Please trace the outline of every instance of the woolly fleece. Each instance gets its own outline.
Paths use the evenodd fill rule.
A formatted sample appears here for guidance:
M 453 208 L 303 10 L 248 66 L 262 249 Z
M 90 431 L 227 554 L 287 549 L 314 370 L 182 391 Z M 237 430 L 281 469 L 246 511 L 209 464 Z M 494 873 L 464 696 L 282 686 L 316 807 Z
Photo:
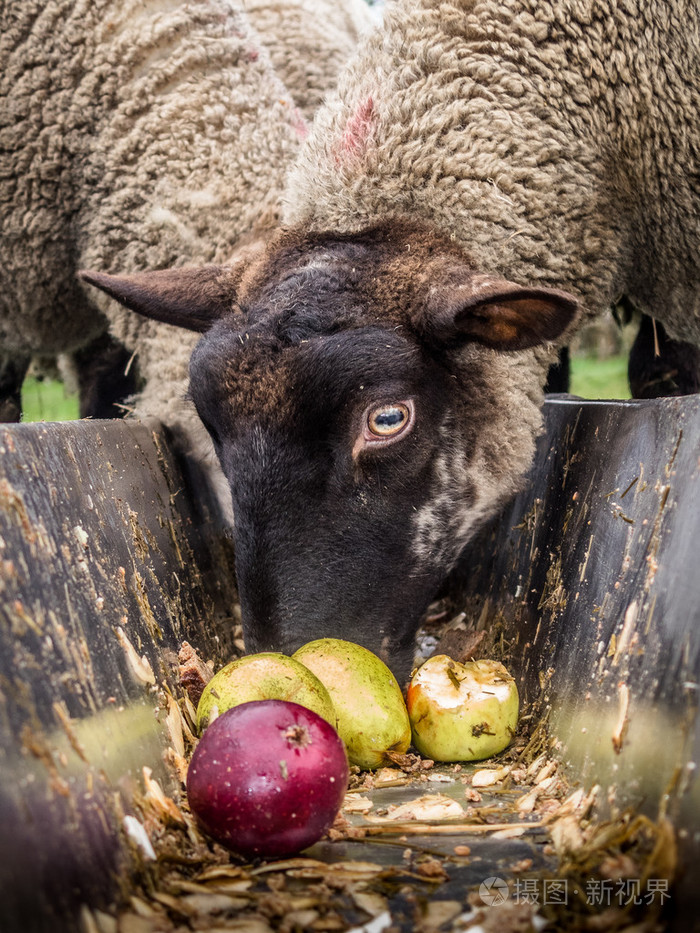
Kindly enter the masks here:
M 0 210 L 0 346 L 4 352 L 58 354 L 80 347 L 104 330 L 108 318 L 113 334 L 136 354 L 143 387 L 135 411 L 165 422 L 218 473 L 210 441 L 185 396 L 189 357 L 197 336 L 136 316 L 76 279 L 80 267 L 120 272 L 226 260 L 236 244 L 276 222 L 285 172 L 308 127 L 239 3 L 220 0 L 185 3 L 173 0 L 6 0 L 0 12 Z M 304 31 L 314 38 L 313 50 L 326 63 L 321 73 L 289 66 L 299 81 L 295 92 L 304 100 L 331 86 L 334 68 L 349 52 L 361 23 L 356 0 L 342 0 L 332 11 L 325 0 L 288 0 L 277 6 L 276 34 L 266 40 L 279 51 L 284 47 L 286 21 L 293 22 L 290 41 Z M 317 21 L 332 16 L 333 26 L 324 42 Z M 314 93 L 308 96 L 304 76 L 314 74 Z
M 387 5 L 383 27 L 367 40 L 339 81 L 339 91 L 318 114 L 289 184 L 285 220 L 315 229 L 356 230 L 388 214 L 403 213 L 431 221 L 462 243 L 484 270 L 499 272 L 516 281 L 560 287 L 580 296 L 589 317 L 603 311 L 625 293 L 637 307 L 660 319 L 675 336 L 700 343 L 700 186 L 700 7 L 692 0 L 598 0 L 591 2 L 520 0 L 397 0 Z
M 359 39 L 374 27 L 376 20 L 367 3 L 362 0 L 296 0 L 245 0 L 245 10 L 262 43 L 270 56 L 273 66 L 307 120 L 311 119 L 327 93 L 334 88 L 339 72 L 354 52 Z

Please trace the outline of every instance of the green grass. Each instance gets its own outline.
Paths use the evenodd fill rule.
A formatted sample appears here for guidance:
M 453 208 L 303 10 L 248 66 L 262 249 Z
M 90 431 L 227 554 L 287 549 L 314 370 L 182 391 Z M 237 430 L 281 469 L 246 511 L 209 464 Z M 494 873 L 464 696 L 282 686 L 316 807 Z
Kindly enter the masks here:
M 79 418 L 79 408 L 77 396 L 67 394 L 63 384 L 58 381 L 46 379 L 40 381 L 28 377 L 24 382 L 22 388 L 23 422 L 50 421 L 67 421 Z
M 630 394 L 627 376 L 627 358 L 625 354 L 604 359 L 598 359 L 586 356 L 573 356 L 571 362 L 571 383 L 570 392 L 575 395 L 591 399 L 630 399 Z

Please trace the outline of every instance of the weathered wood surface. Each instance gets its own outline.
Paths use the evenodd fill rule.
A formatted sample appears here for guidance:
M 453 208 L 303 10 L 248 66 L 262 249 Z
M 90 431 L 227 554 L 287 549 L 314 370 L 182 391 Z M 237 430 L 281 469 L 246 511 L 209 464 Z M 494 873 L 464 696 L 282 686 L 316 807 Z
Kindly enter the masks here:
M 618 812 L 631 804 L 653 817 L 666 813 L 677 827 L 685 873 L 678 896 L 683 920 L 678 929 L 693 929 L 700 912 L 697 866 L 700 862 L 700 718 L 697 713 L 700 696 L 700 396 L 641 402 L 585 402 L 563 399 L 546 402 L 546 427 L 527 489 L 465 554 L 455 579 L 469 617 L 482 627 L 500 626 L 521 666 L 520 676 L 531 699 L 545 686 L 550 708 L 550 728 L 562 743 L 561 753 L 572 774 L 588 786 L 601 785 L 600 801 Z
M 147 764 L 162 781 L 168 781 L 162 759 L 166 736 L 167 686 L 175 687 L 177 651 L 183 639 L 195 640 L 205 656 L 222 661 L 233 652 L 234 577 L 230 549 L 213 504 L 192 471 L 185 472 L 168 449 L 164 436 L 141 425 L 116 421 L 3 427 L 0 431 L 0 927 L 4 933 L 77 929 L 71 915 L 81 901 L 99 905 L 113 899 L 116 884 L 126 883 L 132 854 L 121 832 L 122 808 L 128 807 L 132 790 L 142 785 L 141 768 Z

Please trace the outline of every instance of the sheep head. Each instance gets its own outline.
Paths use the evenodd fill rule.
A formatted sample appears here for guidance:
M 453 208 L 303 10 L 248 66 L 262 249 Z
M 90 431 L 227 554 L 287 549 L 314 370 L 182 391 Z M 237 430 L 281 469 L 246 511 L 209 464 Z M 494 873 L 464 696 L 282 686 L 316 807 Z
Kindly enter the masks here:
M 341 636 L 365 645 L 385 658 L 400 678 L 410 671 L 416 629 L 430 601 L 474 531 L 513 493 L 529 463 L 539 418 L 536 394 L 523 374 L 532 365 L 531 354 L 518 353 L 556 340 L 577 318 L 576 299 L 557 290 L 519 286 L 475 270 L 461 248 L 425 228 L 394 222 L 355 235 L 313 234 L 286 230 L 251 264 L 165 271 L 116 277 L 87 272 L 83 277 L 141 314 L 204 333 L 190 363 L 190 395 L 212 438 L 231 489 L 235 519 L 234 538 L 245 642 L 248 651 L 275 650 L 290 652 L 316 636 Z M 511 410 L 522 400 L 530 414 Z M 508 369 L 506 357 L 520 361 Z

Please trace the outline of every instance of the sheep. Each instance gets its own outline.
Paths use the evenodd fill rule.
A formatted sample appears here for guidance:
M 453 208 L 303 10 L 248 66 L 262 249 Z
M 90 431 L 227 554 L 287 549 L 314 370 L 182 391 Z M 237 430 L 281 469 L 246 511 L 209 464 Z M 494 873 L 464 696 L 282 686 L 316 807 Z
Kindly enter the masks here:
M 0 134 L 3 152 L 0 198 L 3 210 L 0 249 L 0 346 L 3 354 L 0 410 L 6 418 L 19 418 L 19 387 L 31 354 L 83 353 L 82 373 L 92 365 L 110 322 L 120 369 L 134 355 L 143 388 L 135 410 L 198 437 L 192 444 L 204 452 L 210 443 L 183 398 L 192 341 L 164 326 L 125 315 L 118 306 L 88 295 L 75 274 L 81 265 L 94 265 L 106 269 L 135 269 L 223 259 L 256 228 L 275 223 L 285 171 L 308 127 L 292 95 L 308 105 L 323 90 L 329 90 L 340 62 L 348 56 L 360 31 L 374 22 L 360 1 L 292 0 L 276 4 L 274 20 L 263 2 L 251 2 L 251 18 L 270 31 L 263 40 L 250 25 L 241 4 L 225 0 L 189 4 L 176 0 L 85 1 L 81 0 L 20 0 L 3 6 L 0 43 Z M 285 60 L 295 88 L 288 89 L 274 70 L 264 44 Z M 296 54 L 317 56 L 307 69 L 295 66 Z M 83 413 L 100 414 L 104 411 L 97 402 L 83 406 Z M 308 36 L 302 51 L 295 51 L 300 33 Z M 319 18 L 331 23 L 321 35 Z
M 579 139 L 585 139 L 587 122 L 598 120 L 593 135 L 603 146 L 607 124 L 617 123 L 615 114 L 606 112 L 586 97 L 586 81 L 593 75 L 602 94 L 618 93 L 618 100 L 610 99 L 610 107 L 621 106 L 624 121 L 626 109 L 633 120 L 635 107 L 644 115 L 645 99 L 659 95 L 658 111 L 649 111 L 643 131 L 651 141 L 669 123 L 664 102 L 676 100 L 675 122 L 672 116 L 670 127 L 674 133 L 673 146 L 681 145 L 675 161 L 655 167 L 664 170 L 666 179 L 671 179 L 675 165 L 681 173 L 674 183 L 683 191 L 679 198 L 686 212 L 666 229 L 660 256 L 671 265 L 657 275 L 655 248 L 644 250 L 646 268 L 654 268 L 652 280 L 645 279 L 640 269 L 625 269 L 627 276 L 612 297 L 617 304 L 624 287 L 626 298 L 642 308 L 657 308 L 669 327 L 667 315 L 671 313 L 679 319 L 676 328 L 694 327 L 697 335 L 699 324 L 688 324 L 698 306 L 697 279 L 684 284 L 683 277 L 698 264 L 692 253 L 697 247 L 697 233 L 694 240 L 687 232 L 697 231 L 697 186 L 692 190 L 693 162 L 688 160 L 697 144 L 697 74 L 698 58 L 697 13 L 693 5 L 686 3 L 639 5 L 645 12 L 636 17 L 634 4 L 616 16 L 617 2 L 582 8 L 578 21 L 570 5 L 559 3 L 551 11 L 538 9 L 532 4 L 517 2 L 503 5 L 499 14 L 494 4 L 490 7 L 478 4 L 472 18 L 482 35 L 472 37 L 471 42 L 479 57 L 471 63 L 471 69 L 461 73 L 455 80 L 472 77 L 477 85 L 484 84 L 494 93 L 494 81 L 503 82 L 505 98 L 520 93 L 517 89 L 504 88 L 507 81 L 523 82 L 528 76 L 513 74 L 498 61 L 488 61 L 489 47 L 506 49 L 511 35 L 519 45 L 518 53 L 521 57 L 529 55 L 527 42 L 538 43 L 547 30 L 553 31 L 548 53 L 553 43 L 559 47 L 553 50 L 559 57 L 559 65 L 542 62 L 551 75 L 556 70 L 575 79 L 580 73 L 567 67 L 567 56 L 570 49 L 574 55 L 589 56 L 589 63 L 583 62 L 582 87 L 569 87 L 570 98 L 565 104 L 565 120 L 570 119 Z M 614 167 L 607 181 L 609 187 L 628 184 L 627 198 L 616 189 L 603 197 L 611 207 L 595 205 L 592 212 L 599 218 L 599 228 L 609 227 L 606 235 L 591 222 L 585 227 L 594 249 L 599 241 L 598 267 L 623 244 L 636 238 L 632 213 L 645 205 L 633 205 L 634 191 L 645 192 L 654 204 L 660 205 L 667 194 L 661 189 L 648 189 L 641 178 L 616 179 Z M 645 397 L 693 392 L 700 378 L 700 368 L 692 346 L 683 347 L 682 360 L 679 364 L 677 342 L 674 356 L 667 368 L 680 374 L 678 386 L 659 379 L 659 371 L 663 369 L 646 338 L 651 326 L 647 317 L 630 359 L 630 385 L 633 395 L 641 394 Z M 688 60 L 663 73 L 664 44 L 657 52 L 646 43 L 651 55 L 658 54 L 662 65 L 654 75 L 652 61 L 648 75 L 635 75 L 638 62 L 621 63 L 625 50 L 616 46 L 615 39 L 605 39 L 605 29 L 619 30 L 620 42 L 635 43 L 635 37 L 643 37 L 645 28 L 651 31 L 667 28 L 671 34 L 670 46 L 679 41 L 681 49 L 688 51 Z M 471 204 L 481 197 L 481 187 L 495 185 L 492 197 L 499 198 L 497 173 L 504 171 L 500 155 L 478 141 L 481 175 L 472 172 L 470 162 L 464 171 L 455 173 L 455 180 L 470 187 L 470 193 L 463 192 L 460 198 L 472 218 L 481 213 L 485 216 L 487 238 L 497 215 L 492 205 L 473 210 Z M 511 276 L 516 271 L 523 281 L 533 278 L 534 252 L 543 247 L 536 239 L 528 248 L 521 242 L 526 231 L 510 229 L 520 238 L 513 251 L 488 243 L 475 243 L 472 235 L 467 246 L 485 268 L 504 268 Z M 311 182 L 306 210 L 296 201 L 298 212 L 291 211 L 286 215 L 289 221 L 318 217 L 310 222 L 334 228 L 335 216 L 317 214 L 318 206 L 336 205 L 337 187 L 355 189 L 353 180 L 339 182 L 331 177 L 331 189 L 326 197 L 319 197 L 317 159 L 324 143 L 318 141 L 308 146 L 309 164 L 301 170 Z M 390 115 L 385 110 L 381 121 L 385 128 L 394 120 L 395 126 L 385 138 L 376 140 L 376 153 L 401 152 L 404 139 L 416 143 L 416 136 L 409 128 L 404 137 L 395 127 L 410 120 L 411 91 L 406 87 L 403 107 L 397 105 Z M 635 161 L 640 173 L 654 172 L 655 165 L 645 165 L 645 139 L 644 134 L 636 139 L 620 140 L 618 153 L 621 159 Z M 542 192 L 534 192 L 529 199 L 521 193 L 507 221 L 517 226 L 521 217 L 534 218 L 533 210 L 543 202 Z M 580 261 L 581 269 L 573 267 L 567 281 L 560 273 L 550 276 L 551 280 L 580 293 L 587 270 L 593 268 L 592 259 L 586 256 Z M 521 119 L 525 119 L 530 106 L 548 107 L 548 90 L 540 85 L 515 108 Z M 560 368 L 555 366 L 549 376 L 548 388 L 555 392 L 568 390 L 567 362 Z M 550 116 L 543 122 L 544 136 L 555 149 L 559 145 L 555 137 L 562 129 L 550 105 Z M 650 293 L 654 282 L 671 282 L 676 293 L 673 313 L 666 308 L 667 295 L 663 291 L 652 298 Z M 597 181 L 595 191 L 601 191 L 606 170 L 605 153 L 600 153 L 594 173 Z M 589 314 L 598 314 L 603 307 L 599 293 L 584 294 Z M 473 141 L 479 139 L 479 131 L 488 134 L 488 115 L 482 114 L 470 135 Z M 532 153 L 523 152 L 523 160 L 533 159 L 535 150 L 541 159 L 552 159 L 544 144 L 536 143 Z M 472 101 L 471 106 L 463 106 L 460 117 L 473 121 L 480 101 Z M 624 205 L 631 218 L 622 228 L 612 213 Z M 449 131 L 454 136 L 460 132 L 445 119 L 441 127 L 435 119 L 432 132 Z M 645 217 L 640 221 L 639 230 L 649 230 L 651 223 L 664 225 L 666 219 Z M 497 117 L 506 121 L 515 117 L 512 97 L 507 106 Z M 584 151 L 580 158 L 581 178 L 591 177 L 585 163 L 590 154 Z M 432 68 L 429 59 L 435 48 L 423 47 L 425 74 Z M 664 144 L 661 138 L 652 149 L 659 160 L 664 158 Z M 438 220 L 441 225 L 455 224 L 445 213 L 450 210 L 447 204 Z M 585 198 L 586 184 L 575 178 L 579 199 Z M 394 195 L 389 185 L 384 185 L 382 197 L 388 203 Z M 412 166 L 408 171 L 417 177 L 409 192 L 421 187 L 416 168 Z M 331 133 L 338 131 L 344 117 L 336 108 L 333 113 L 338 121 Z M 483 68 L 492 69 L 495 76 L 484 80 L 480 74 Z M 526 146 L 530 129 L 520 129 L 521 142 Z M 403 34 L 400 27 L 392 31 L 395 42 L 400 43 Z M 448 168 L 440 178 L 443 189 L 452 169 Z M 316 140 L 333 138 L 320 128 Z M 517 179 L 505 169 L 509 185 L 517 184 Z M 460 4 L 449 6 L 455 19 L 459 14 Z M 609 264 L 618 270 L 626 264 L 622 256 L 619 262 Z M 539 177 L 546 190 L 547 173 L 542 170 Z M 549 255 L 567 255 L 545 246 Z M 459 128 L 459 117 L 453 109 L 451 118 Z M 428 16 L 434 3 L 421 6 Z M 651 387 L 646 384 L 652 373 L 657 377 Z M 535 236 L 546 234 L 546 228 L 541 225 Z M 429 206 L 426 213 L 434 220 L 434 208 Z M 355 80 L 353 93 L 359 93 L 360 82 Z M 390 99 L 391 91 L 386 89 L 384 104 Z M 504 128 L 499 138 L 506 139 L 508 129 Z M 680 256 L 675 257 L 676 245 L 680 246 Z M 530 28 L 523 18 L 532 17 Z M 394 54 L 403 55 L 402 51 L 395 46 Z M 664 93 L 664 82 L 668 82 L 669 92 Z M 358 65 L 356 73 L 363 72 L 363 65 Z M 367 177 L 376 180 L 376 175 L 370 172 Z M 556 85 L 551 88 L 552 95 L 558 90 Z M 567 159 L 571 148 L 570 144 L 566 147 Z M 562 41 L 555 34 L 561 29 Z M 566 83 L 559 86 L 566 94 Z M 383 58 L 385 66 L 391 52 Z M 636 260 L 627 257 L 627 265 Z M 410 57 L 410 52 L 403 56 L 404 61 Z M 404 15 L 397 9 L 395 17 Z M 461 151 L 455 144 L 455 155 Z M 514 264 L 519 261 L 522 272 Z M 373 78 L 381 79 L 376 71 Z M 568 184 L 563 177 L 559 183 Z M 534 82 L 538 75 L 530 75 Z M 639 96 L 634 100 L 635 89 Z
M 397 0 L 387 6 L 383 26 L 364 41 L 313 124 L 287 181 L 283 228 L 266 248 L 235 267 L 216 266 L 124 276 L 88 272 L 87 279 L 133 310 L 203 334 L 190 362 L 190 393 L 230 483 L 244 636 L 248 650 L 289 650 L 320 634 L 351 638 L 382 654 L 401 678 L 410 670 L 415 632 L 423 613 L 475 532 L 523 486 L 540 428 L 546 369 L 578 326 L 626 295 L 676 337 L 700 343 L 698 139 L 700 10 L 687 0 L 569 2 L 564 0 Z

